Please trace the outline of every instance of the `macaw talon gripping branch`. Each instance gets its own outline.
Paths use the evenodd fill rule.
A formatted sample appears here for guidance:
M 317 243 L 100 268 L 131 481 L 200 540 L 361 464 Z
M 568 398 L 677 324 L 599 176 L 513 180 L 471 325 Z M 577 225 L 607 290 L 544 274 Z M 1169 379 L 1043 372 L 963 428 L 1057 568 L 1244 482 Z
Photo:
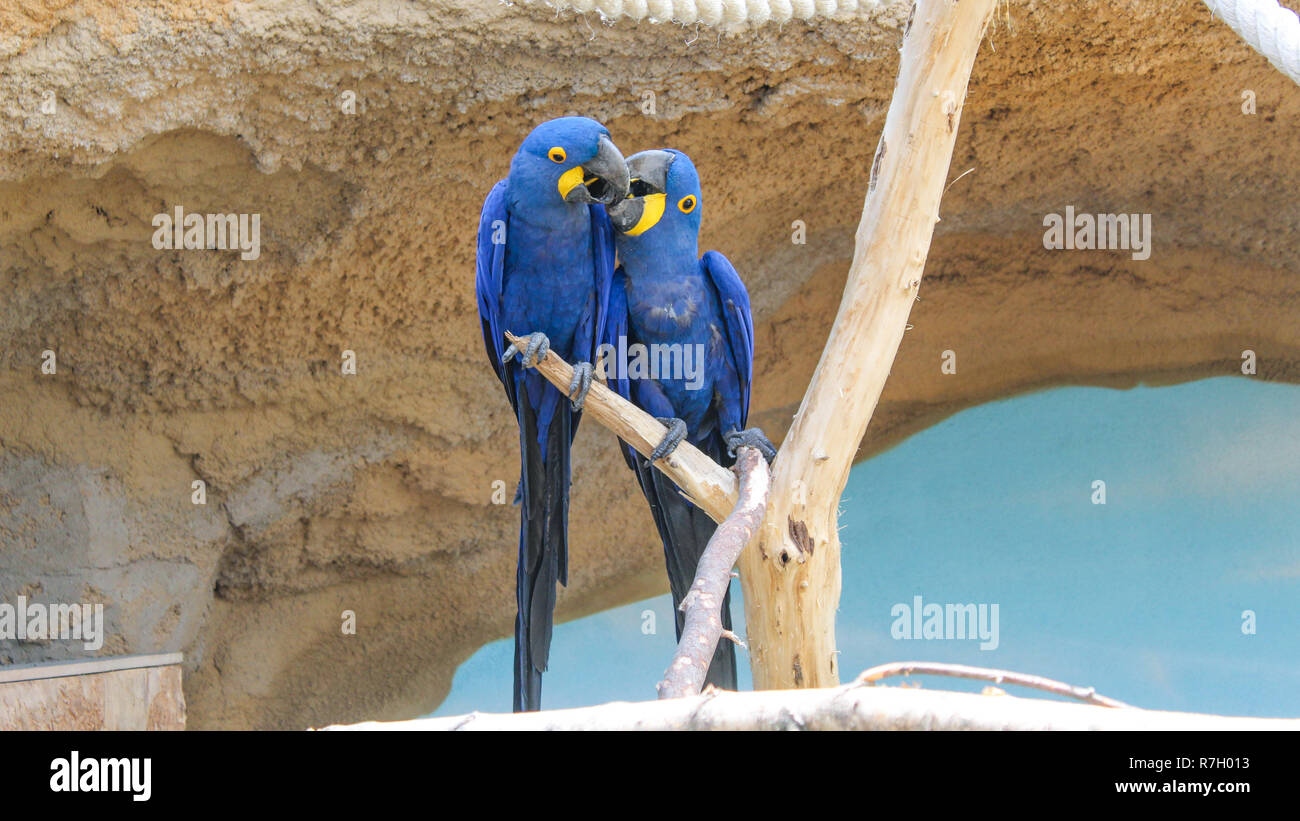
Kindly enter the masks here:
M 550 342 L 546 334 L 538 332 L 509 345 L 501 359 L 503 364 L 509 362 L 514 356 L 519 355 L 521 363 L 524 367 L 533 367 L 546 357 L 550 349 Z
M 566 395 L 571 401 L 572 408 L 576 413 L 582 410 L 587 395 L 592 385 L 594 370 L 591 362 L 578 362 L 573 367 L 574 374 Z
M 669 429 L 664 437 L 654 449 L 648 459 L 653 463 L 659 461 L 672 453 L 687 436 L 687 426 L 683 419 L 672 417 L 656 417 L 656 420 L 665 425 Z

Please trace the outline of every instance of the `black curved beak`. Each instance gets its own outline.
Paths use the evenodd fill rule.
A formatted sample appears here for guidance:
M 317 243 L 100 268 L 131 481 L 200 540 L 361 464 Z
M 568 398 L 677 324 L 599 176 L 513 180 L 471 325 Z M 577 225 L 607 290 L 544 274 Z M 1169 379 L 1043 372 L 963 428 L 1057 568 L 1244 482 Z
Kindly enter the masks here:
M 626 163 L 630 179 L 628 196 L 607 207 L 607 213 L 614 228 L 621 233 L 627 233 L 636 227 L 645 213 L 645 197 L 656 194 L 663 194 L 666 190 L 666 180 L 669 169 L 676 156 L 670 152 L 661 150 L 646 150 L 633 155 Z
M 628 197 L 614 204 L 607 206 L 606 210 L 613 226 L 618 233 L 625 233 L 633 228 L 640 220 L 644 210 L 644 200 L 639 197 L 628 196 Z
M 583 184 L 575 186 L 564 199 L 571 203 L 602 203 L 607 205 L 621 201 L 627 196 L 629 176 L 626 161 L 621 153 L 608 137 L 602 136 L 599 141 L 597 154 L 589 161 L 583 164 Z

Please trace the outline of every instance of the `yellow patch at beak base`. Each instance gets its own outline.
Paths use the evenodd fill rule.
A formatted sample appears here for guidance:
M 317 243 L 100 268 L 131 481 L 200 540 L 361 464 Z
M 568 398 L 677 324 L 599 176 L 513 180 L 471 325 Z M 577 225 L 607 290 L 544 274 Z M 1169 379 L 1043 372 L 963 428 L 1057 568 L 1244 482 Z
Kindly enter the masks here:
M 566 198 L 573 188 L 584 183 L 584 170 L 580 165 L 575 167 L 563 173 L 559 178 L 557 186 L 562 199 Z
M 643 213 L 636 224 L 625 233 L 629 236 L 637 236 L 655 225 L 663 216 L 665 209 L 666 193 L 647 194 L 643 199 Z

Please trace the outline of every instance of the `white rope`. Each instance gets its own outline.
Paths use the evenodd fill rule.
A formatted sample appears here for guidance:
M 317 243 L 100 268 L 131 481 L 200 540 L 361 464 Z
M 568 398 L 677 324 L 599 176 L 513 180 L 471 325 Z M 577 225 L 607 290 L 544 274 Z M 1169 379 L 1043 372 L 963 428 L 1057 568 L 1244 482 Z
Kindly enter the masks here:
M 1204 0 L 1207 6 L 1251 46 L 1277 68 L 1295 82 L 1300 85 L 1300 17 L 1294 12 L 1282 7 L 1274 0 Z
M 781 24 L 793 19 L 806 20 L 813 18 L 855 14 L 876 7 L 881 0 L 522 0 L 529 5 L 544 4 L 560 10 L 569 9 L 579 13 L 597 12 L 604 20 L 614 20 L 623 17 L 638 21 L 646 19 L 652 22 L 674 22 L 686 25 L 700 23 L 705 25 L 733 27 L 745 24 L 759 26 L 769 22 Z
M 569 9 L 581 14 L 596 12 L 604 21 L 626 17 L 636 21 L 671 22 L 688 25 L 700 23 L 710 26 L 760 26 L 768 22 L 785 23 L 793 19 L 808 20 L 813 18 L 855 14 L 878 6 L 882 0 L 522 0 L 529 5 L 544 4 L 558 10 Z M 1296 83 L 1300 85 L 1300 16 L 1278 4 L 1277 0 L 1204 0 L 1205 4 L 1252 47 Z
M 596 12 L 604 20 L 615 20 L 623 16 L 638 21 L 647 19 L 652 22 L 674 22 L 687 25 L 701 23 L 710 26 L 760 26 L 768 22 L 785 23 L 792 19 L 807 20 L 814 18 L 854 14 L 877 7 L 882 0 L 522 0 L 529 5 L 544 4 L 559 10 L 569 9 L 581 14 Z M 1300 20 L 1295 13 L 1281 6 L 1274 0 L 1203 0 L 1210 9 L 1271 63 L 1295 82 L 1300 85 Z

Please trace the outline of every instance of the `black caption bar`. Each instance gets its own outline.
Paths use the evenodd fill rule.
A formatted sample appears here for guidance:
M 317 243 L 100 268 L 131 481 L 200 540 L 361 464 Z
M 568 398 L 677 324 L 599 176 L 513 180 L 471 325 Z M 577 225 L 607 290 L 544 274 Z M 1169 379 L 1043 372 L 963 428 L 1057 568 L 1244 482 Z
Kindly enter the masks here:
M 1011 802 L 1040 797 L 1069 802 L 1125 804 L 1194 799 L 1212 807 L 1236 807 L 1253 800 L 1288 800 L 1295 784 L 1293 738 L 1286 734 L 1203 733 L 1043 734 L 978 733 L 768 734 L 532 734 L 380 732 L 308 732 L 68 733 L 0 733 L 0 792 L 6 808 L 57 810 L 102 807 L 129 813 L 167 806 L 190 810 L 211 800 L 230 807 L 274 806 L 337 809 L 352 797 L 386 807 L 389 801 L 416 802 L 436 815 L 473 795 L 490 804 L 540 801 L 558 810 L 588 804 L 594 791 L 644 799 L 711 785 L 715 799 L 721 784 L 740 801 L 762 780 L 774 796 L 814 789 L 850 803 L 896 797 L 920 811 L 934 801 Z

